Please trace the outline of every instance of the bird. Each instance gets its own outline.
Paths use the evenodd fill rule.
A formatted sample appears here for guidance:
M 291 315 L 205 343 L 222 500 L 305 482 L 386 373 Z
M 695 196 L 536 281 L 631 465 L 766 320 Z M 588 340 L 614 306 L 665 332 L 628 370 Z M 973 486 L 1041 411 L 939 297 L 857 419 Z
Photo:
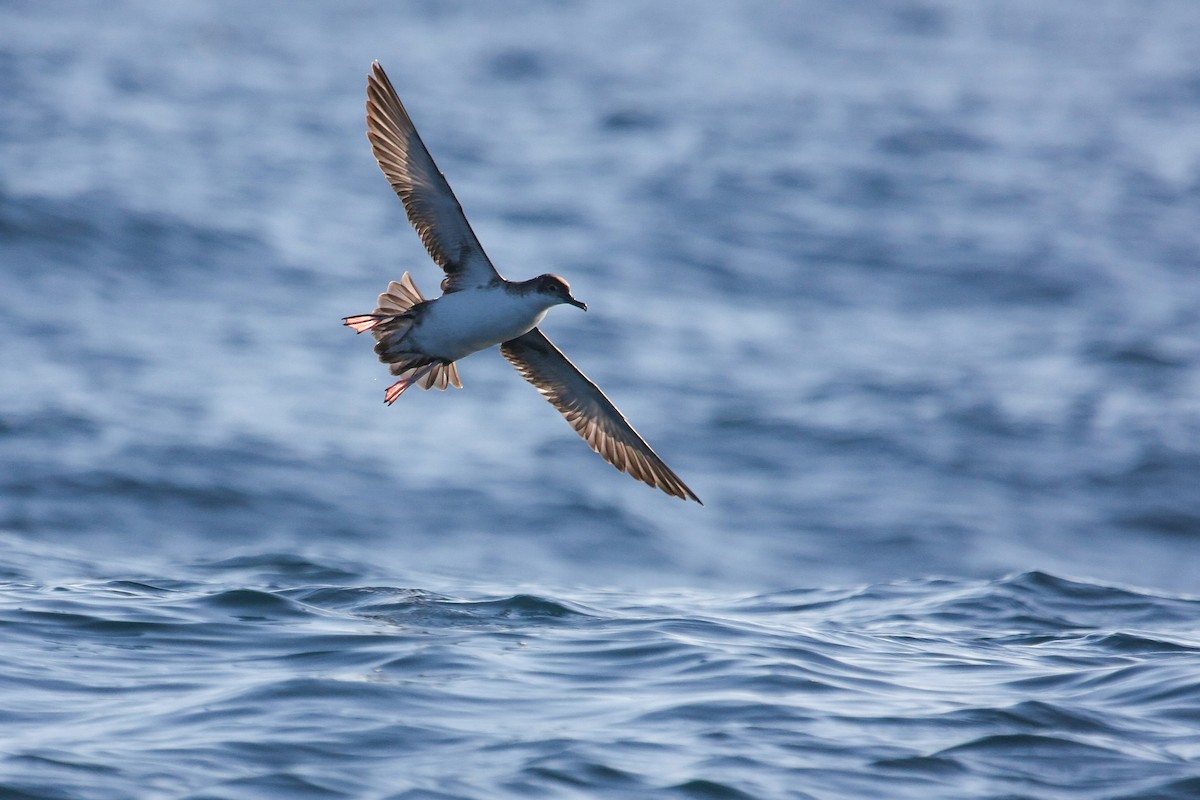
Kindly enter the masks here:
M 564 417 L 593 450 L 615 468 L 674 497 L 703 504 L 699 497 L 668 467 L 604 393 L 567 358 L 538 327 L 552 306 L 569 305 L 587 311 L 587 305 L 574 297 L 567 280 L 549 272 L 525 281 L 508 281 L 500 275 L 481 246 L 447 180 L 436 165 L 381 64 L 375 61 L 367 83 L 367 134 L 375 159 L 405 207 L 408 219 L 434 262 L 444 271 L 440 298 L 426 299 L 407 271 L 379 295 L 375 312 L 344 317 L 343 324 L 358 333 L 371 332 L 376 341 L 375 353 L 397 379 L 385 392 L 385 404 L 392 405 L 409 387 L 463 388 L 456 362 L 467 356 L 495 346 L 525 380 L 532 384 Z

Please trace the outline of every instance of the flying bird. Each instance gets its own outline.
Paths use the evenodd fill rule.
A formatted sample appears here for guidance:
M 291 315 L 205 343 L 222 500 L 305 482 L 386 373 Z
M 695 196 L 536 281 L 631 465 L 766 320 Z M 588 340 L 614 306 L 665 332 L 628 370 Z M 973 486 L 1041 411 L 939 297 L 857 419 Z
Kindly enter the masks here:
M 559 411 L 592 449 L 617 469 L 672 496 L 702 502 L 642 438 L 608 398 L 537 327 L 552 306 L 566 304 L 587 311 L 587 305 L 574 297 L 566 280 L 550 273 L 524 281 L 507 281 L 495 269 L 470 226 L 455 195 L 423 143 L 409 115 L 378 60 L 368 77 L 367 132 L 376 160 L 406 208 L 408 218 L 435 263 L 445 272 L 441 296 L 427 301 L 407 271 L 380 295 L 375 312 L 344 317 L 342 322 L 357 333 L 370 331 L 376 340 L 375 353 L 397 379 L 385 392 L 385 403 L 392 404 L 413 384 L 428 389 L 463 388 L 455 362 L 470 354 L 498 345 L 503 356 Z

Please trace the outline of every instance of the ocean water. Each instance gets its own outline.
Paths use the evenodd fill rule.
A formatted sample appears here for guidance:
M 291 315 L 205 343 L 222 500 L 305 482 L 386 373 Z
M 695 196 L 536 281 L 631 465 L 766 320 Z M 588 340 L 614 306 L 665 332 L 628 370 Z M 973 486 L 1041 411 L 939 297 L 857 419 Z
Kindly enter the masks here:
M 0 798 L 1190 798 L 1200 793 L 1200 5 L 1191 2 L 694 2 L 149 3 L 120 0 L 90 5 L 14 1 L 0 6 Z M 463 391 L 408 393 L 391 409 L 380 402 L 389 377 L 365 341 L 339 325 L 407 269 L 428 294 L 440 280 L 372 157 L 364 135 L 365 78 L 373 58 L 383 62 L 496 265 L 510 279 L 557 271 L 591 310 L 554 309 L 542 328 L 599 384 L 706 504 L 682 504 L 615 472 L 495 352 L 462 362 Z

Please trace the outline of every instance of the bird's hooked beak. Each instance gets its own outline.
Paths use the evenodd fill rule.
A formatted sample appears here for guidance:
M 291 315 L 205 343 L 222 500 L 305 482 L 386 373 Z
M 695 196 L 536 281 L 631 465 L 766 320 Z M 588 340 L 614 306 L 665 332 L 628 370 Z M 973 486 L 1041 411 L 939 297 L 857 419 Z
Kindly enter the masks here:
M 587 311 L 587 307 L 586 303 L 579 301 L 572 296 L 568 295 L 566 299 L 567 303 L 583 310 L 586 312 Z

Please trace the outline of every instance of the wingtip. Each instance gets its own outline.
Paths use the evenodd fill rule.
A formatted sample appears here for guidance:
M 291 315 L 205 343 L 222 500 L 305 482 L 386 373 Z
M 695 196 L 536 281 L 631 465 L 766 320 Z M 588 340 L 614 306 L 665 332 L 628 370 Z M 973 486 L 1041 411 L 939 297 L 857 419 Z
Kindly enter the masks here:
M 380 61 L 377 59 L 372 61 L 371 68 L 371 73 L 368 77 L 368 92 L 372 86 L 377 84 L 386 85 L 388 81 L 386 73 Z
M 380 61 L 377 59 L 372 61 L 372 73 L 369 77 L 369 83 L 376 83 L 382 86 L 390 86 L 391 82 L 383 66 Z
M 677 486 L 670 487 L 662 486 L 659 487 L 670 494 L 686 502 L 690 500 L 694 501 L 704 507 L 703 501 L 685 484 L 675 476 L 678 482 Z

